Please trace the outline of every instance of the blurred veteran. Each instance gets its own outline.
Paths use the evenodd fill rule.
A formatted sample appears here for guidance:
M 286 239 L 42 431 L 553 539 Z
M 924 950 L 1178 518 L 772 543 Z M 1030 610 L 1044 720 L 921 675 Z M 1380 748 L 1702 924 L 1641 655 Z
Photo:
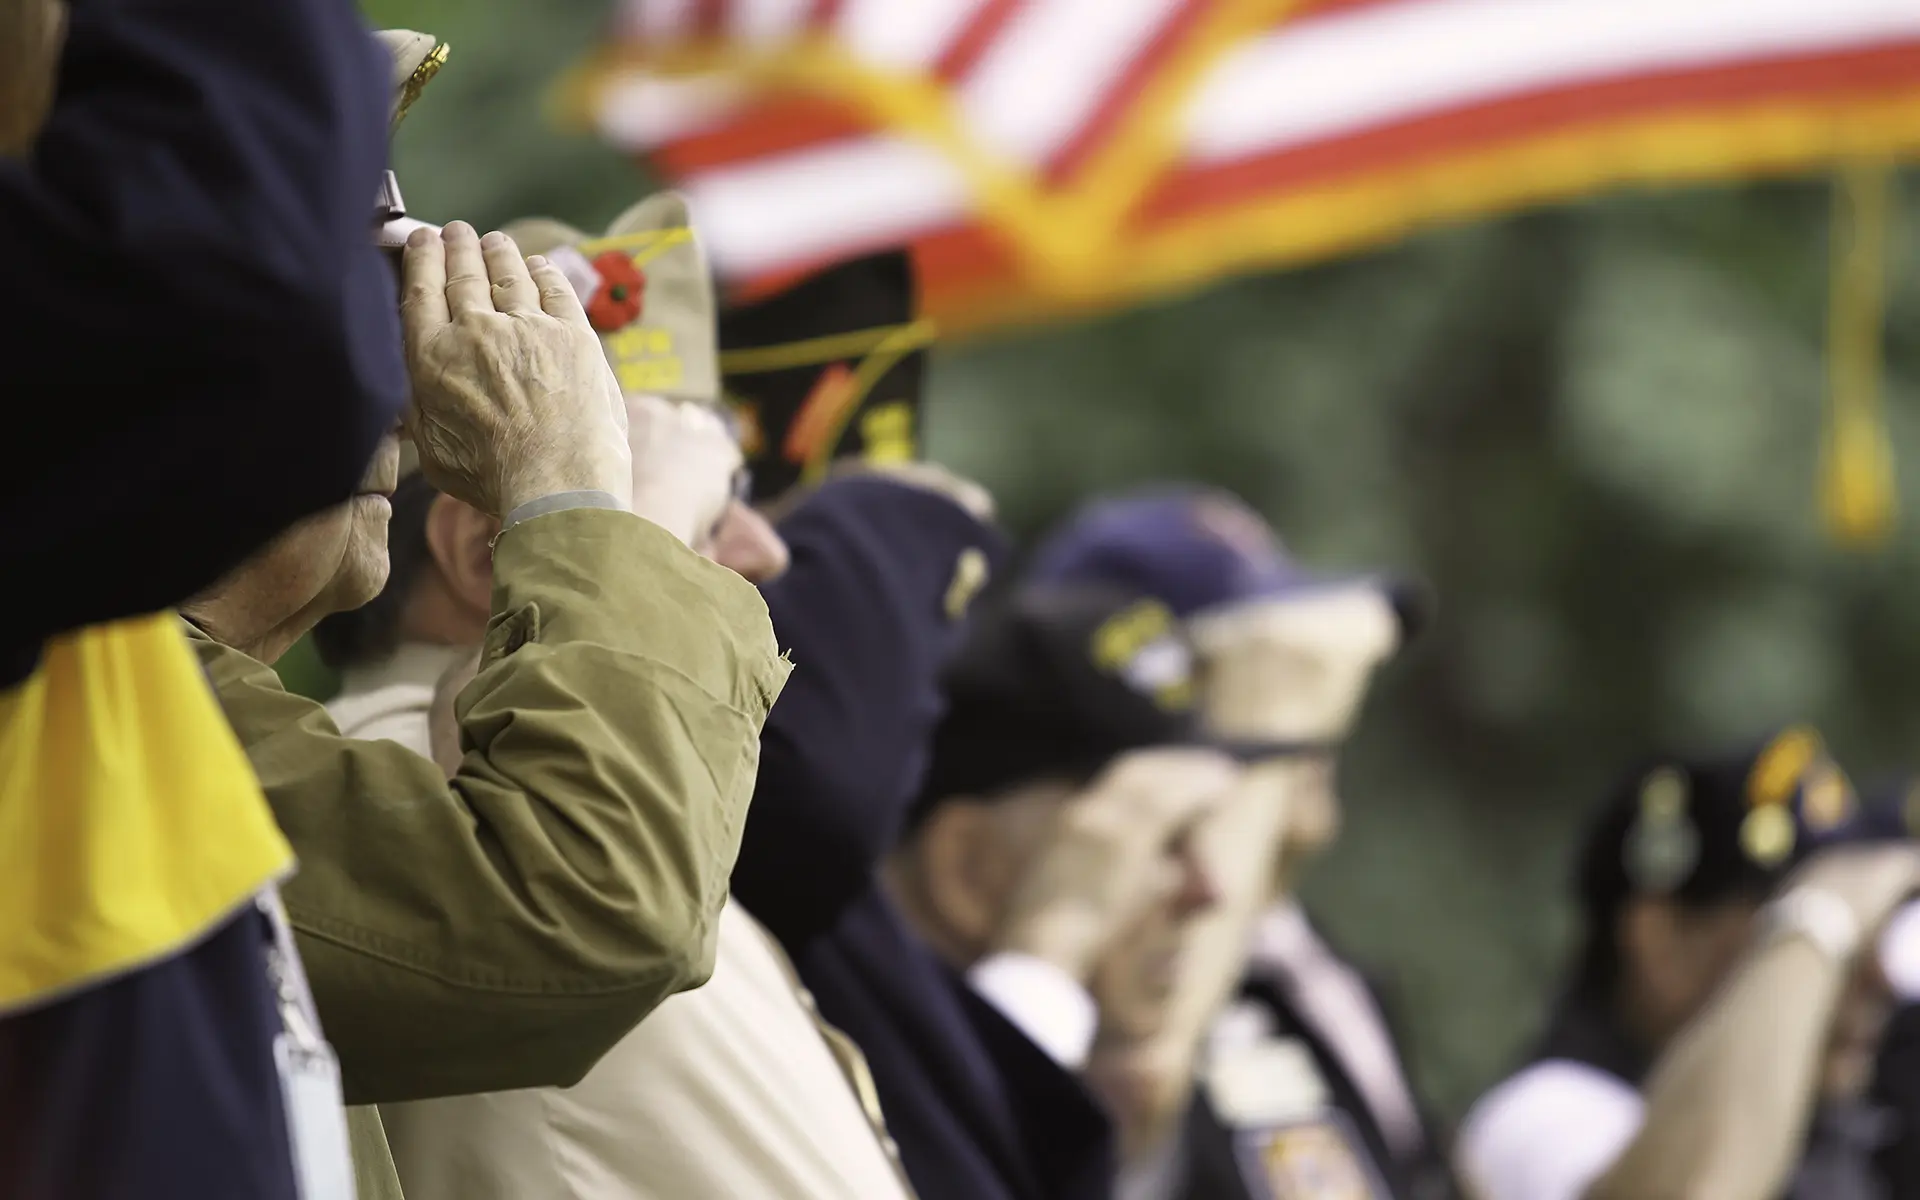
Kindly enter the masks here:
M 1161 951 L 1217 900 L 1215 885 L 1192 847 L 1191 832 L 1236 780 L 1232 759 L 1195 742 L 1190 654 L 1171 613 L 1157 601 L 1124 590 L 1019 588 L 984 610 L 945 679 L 948 711 L 938 727 L 914 822 L 887 865 L 888 892 L 906 923 L 946 968 L 909 974 L 898 964 L 926 962 L 927 951 L 870 919 L 865 944 L 848 943 L 836 992 L 815 988 L 864 1018 L 846 1023 L 873 1060 L 877 1083 L 910 1165 L 925 1163 L 940 1195 L 1107 1196 L 1114 1185 L 1110 1122 L 1079 1079 L 1100 1018 L 1088 990 L 1118 945 L 1147 943 L 1150 974 L 1172 969 Z
M 726 309 L 721 321 L 723 387 L 747 456 L 754 505 L 777 517 L 793 568 L 762 587 L 777 633 L 796 661 L 795 671 L 762 736 L 762 767 L 734 880 L 735 892 L 796 956 L 875 887 L 875 871 L 897 839 L 925 767 L 928 739 L 942 712 L 939 674 L 961 641 L 971 609 L 1007 551 L 986 491 L 920 458 L 918 437 L 930 326 L 916 318 L 916 281 L 909 255 L 896 252 L 838 264 L 770 297 Z
M 796 670 L 763 735 L 761 772 L 734 889 L 786 946 L 825 1015 L 865 1050 L 901 1159 L 920 1197 L 1101 1196 L 1110 1188 L 1107 1125 L 1066 1070 L 917 939 L 880 883 L 880 873 L 920 792 L 931 738 L 944 710 L 941 670 L 967 634 L 974 602 L 1006 553 L 984 491 L 919 459 L 918 431 L 928 326 L 916 318 L 911 264 L 898 253 L 854 261 L 816 274 L 783 292 L 722 314 L 722 362 L 728 399 L 741 421 L 757 499 L 779 512 L 794 566 L 762 591 Z
M 358 1104 L 573 1082 L 667 996 L 701 984 L 713 968 L 717 923 L 754 774 L 759 728 L 785 676 L 761 600 L 746 581 L 696 554 L 636 504 L 626 411 L 575 289 L 551 260 L 525 259 L 510 238 L 457 224 L 413 234 L 405 250 L 403 323 L 415 397 L 408 424 L 426 482 L 501 523 L 492 556 L 491 610 L 478 675 L 459 697 L 463 759 L 450 782 L 432 761 L 399 744 L 342 737 L 320 705 L 286 693 L 267 664 L 328 613 L 366 603 L 385 583 L 388 507 L 400 464 L 398 442 L 384 442 L 355 501 L 299 525 L 185 610 L 201 660 L 302 866 L 284 893 L 326 1031 L 338 1050 L 347 1101 Z M 373 1109 L 352 1114 L 363 1197 L 393 1172 Z M 672 488 L 657 497 L 662 520 L 677 529 L 687 500 Z
M 410 1200 L 540 1197 L 616 1198 L 705 1196 L 900 1197 L 908 1194 L 877 1117 L 859 1058 L 841 1036 L 821 1025 L 778 944 L 736 899 L 719 914 L 713 975 L 702 989 L 671 998 L 617 1043 L 577 1084 L 384 1105 L 381 1114 Z M 769 584 L 787 567 L 788 551 L 772 528 L 740 499 L 742 451 L 717 404 L 712 297 L 703 256 L 679 198 L 663 194 L 635 206 L 598 239 L 546 222 L 515 225 L 522 243 L 572 272 L 608 358 L 642 389 L 625 393 L 636 498 L 651 508 L 678 508 L 672 529 L 695 550 L 757 584 Z M 374 605 L 328 618 L 315 632 L 322 654 L 343 669 L 343 690 L 329 708 L 348 735 L 394 739 L 457 770 L 460 757 L 440 676 L 481 637 L 492 575 L 486 551 L 494 523 L 470 507 L 410 479 L 400 486 L 407 505 L 396 506 L 395 573 Z M 616 310 L 609 289 L 634 287 Z
M 1882 926 L 1920 884 L 1920 854 L 1907 845 L 1810 847 L 1850 821 L 1852 788 L 1811 730 L 1792 728 L 1752 751 L 1708 758 L 1656 757 L 1628 773 L 1599 811 L 1581 852 L 1577 886 L 1583 933 L 1568 985 L 1532 1062 L 1477 1101 L 1461 1129 L 1457 1152 L 1461 1182 L 1475 1200 L 1586 1200 L 1708 1196 L 1730 1200 L 1873 1200 L 1888 1196 L 1872 1165 L 1885 1125 L 1863 1099 L 1892 1003 L 1878 948 Z
M 1030 580 L 1058 584 L 1124 583 L 1163 599 L 1181 619 L 1196 650 L 1199 703 L 1204 730 L 1247 764 L 1237 788 L 1195 832 L 1194 845 L 1219 887 L 1220 903 L 1188 925 L 1177 945 L 1177 965 L 1151 1009 L 1138 1003 L 1137 942 L 1123 943 L 1104 975 L 1114 983 L 1100 999 L 1101 1027 L 1087 1075 L 1117 1113 L 1128 1157 L 1119 1195 L 1126 1199 L 1186 1198 L 1425 1196 L 1446 1186 L 1384 1005 L 1367 977 L 1331 947 L 1291 892 L 1301 870 L 1336 838 L 1341 819 L 1333 768 L 1375 674 L 1414 631 L 1422 605 L 1412 586 L 1380 577 L 1315 575 L 1292 562 L 1265 521 L 1227 492 L 1166 485 L 1093 502 L 1041 544 L 1030 567 Z

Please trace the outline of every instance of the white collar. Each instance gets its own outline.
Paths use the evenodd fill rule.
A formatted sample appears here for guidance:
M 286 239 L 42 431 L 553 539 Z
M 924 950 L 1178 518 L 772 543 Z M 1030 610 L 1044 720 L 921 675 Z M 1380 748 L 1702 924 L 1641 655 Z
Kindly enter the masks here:
M 448 645 L 420 642 L 406 642 L 399 645 L 389 656 L 372 663 L 346 668 L 341 675 L 341 696 L 355 695 L 397 686 L 424 687 L 431 693 L 445 673 L 474 649 L 470 646 Z

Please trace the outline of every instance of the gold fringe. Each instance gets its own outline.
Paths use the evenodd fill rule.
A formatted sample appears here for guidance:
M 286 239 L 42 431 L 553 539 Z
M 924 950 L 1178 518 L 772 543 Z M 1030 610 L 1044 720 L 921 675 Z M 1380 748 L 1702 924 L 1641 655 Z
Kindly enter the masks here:
M 1860 160 L 1844 167 L 1836 177 L 1831 238 L 1831 274 L 1828 340 L 1828 403 L 1821 461 L 1821 507 L 1828 532 L 1843 546 L 1856 548 L 1882 545 L 1892 532 L 1898 514 L 1893 455 L 1882 405 L 1883 339 L 1890 215 L 1895 190 L 1892 169 L 1885 160 Z

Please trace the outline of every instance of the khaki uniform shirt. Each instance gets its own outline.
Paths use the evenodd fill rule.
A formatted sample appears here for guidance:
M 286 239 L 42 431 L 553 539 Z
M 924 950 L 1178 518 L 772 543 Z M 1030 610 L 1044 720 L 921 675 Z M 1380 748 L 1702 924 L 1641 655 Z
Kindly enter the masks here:
M 572 1083 L 666 997 L 701 984 L 712 971 L 721 912 L 757 767 L 759 730 L 787 674 L 759 593 L 738 576 L 693 554 L 665 531 L 629 513 L 573 508 L 511 526 L 494 547 L 494 612 L 478 673 L 455 705 L 466 756 L 451 782 L 432 761 L 399 744 L 342 737 L 321 705 L 286 692 L 268 667 L 193 630 L 196 649 L 300 864 L 283 894 L 350 1105 Z M 371 1114 L 353 1113 L 357 1158 L 373 1154 Z
M 820 1024 L 779 946 L 737 903 L 722 911 L 715 972 L 704 988 L 669 999 L 602 1059 L 579 1085 L 384 1105 L 380 1111 L 408 1200 L 636 1200 L 640 1198 L 765 1197 L 783 1200 L 902 1200 L 909 1194 L 857 1050 Z M 462 655 L 459 649 L 408 643 L 378 666 L 349 670 L 330 709 L 344 734 L 398 741 L 424 754 L 429 751 L 429 710 L 437 678 Z
M 903 1200 L 911 1194 L 878 1118 L 877 1098 L 868 1112 L 794 983 L 782 951 L 753 919 L 734 904 L 722 914 L 718 963 L 713 978 L 700 990 L 668 999 L 573 1087 L 532 1089 L 381 1106 L 407 1200 L 718 1200 Z

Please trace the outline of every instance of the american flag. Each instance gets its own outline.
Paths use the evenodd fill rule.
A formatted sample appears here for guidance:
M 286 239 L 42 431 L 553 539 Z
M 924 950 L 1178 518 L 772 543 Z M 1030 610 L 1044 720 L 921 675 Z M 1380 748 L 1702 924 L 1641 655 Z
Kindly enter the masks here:
M 1812 170 L 1855 158 L 1899 157 L 1920 151 L 1920 0 L 624 0 L 609 47 L 579 78 L 576 96 L 597 128 L 684 191 L 718 274 L 735 294 L 766 293 L 816 268 L 889 246 L 913 247 L 927 312 L 946 332 L 1020 323 L 1191 289 L 1225 275 L 1307 261 L 1379 244 L 1417 228 L 1628 185 L 1685 183 Z

